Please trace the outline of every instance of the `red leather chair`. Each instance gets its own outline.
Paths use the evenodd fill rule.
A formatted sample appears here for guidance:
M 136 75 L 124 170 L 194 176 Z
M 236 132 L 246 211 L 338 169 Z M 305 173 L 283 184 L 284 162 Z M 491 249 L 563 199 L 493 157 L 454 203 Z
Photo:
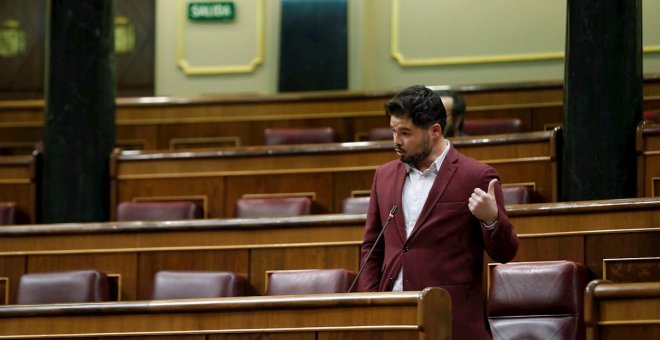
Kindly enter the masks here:
M 505 187 L 502 187 L 505 205 L 516 204 L 520 204 L 535 203 L 537 200 L 534 193 L 532 189 L 526 186 L 509 186 Z
M 366 214 L 368 209 L 370 198 L 371 197 L 367 196 L 365 197 L 350 197 L 343 200 L 342 213 L 357 214 Z
M 247 280 L 241 276 L 232 272 L 222 271 L 158 271 L 154 277 L 154 286 L 152 294 L 153 299 L 176 299 L 199 298 L 225 297 L 242 296 L 246 295 Z
M 384 127 L 382 128 L 374 128 L 370 130 L 368 135 L 368 139 L 372 141 L 384 140 L 393 141 L 393 133 L 391 128 L 389 127 Z
M 15 203 L 9 202 L 0 202 L 0 225 L 9 225 L 16 224 L 16 207 Z
M 660 123 L 660 109 L 657 109 L 653 110 L 643 111 L 643 116 L 644 120 L 649 121 L 651 121 L 655 123 Z
M 488 307 L 488 318 L 494 339 L 585 339 L 583 300 L 583 296 L 588 280 L 587 269 L 581 264 L 569 261 L 544 261 L 540 262 L 525 262 L 496 265 L 492 271 Z
M 308 197 L 270 197 L 266 198 L 239 198 L 236 205 L 236 217 L 243 218 L 278 217 L 287 217 L 304 215 L 308 215 L 312 213 L 313 200 Z
M 160 202 L 123 202 L 118 205 L 117 210 L 117 221 L 164 221 L 173 220 L 196 219 L 202 217 L 201 210 L 194 202 L 186 201 L 164 201 Z
M 109 281 L 105 273 L 95 270 L 78 270 L 76 271 L 53 272 L 43 273 L 30 273 L 22 275 L 19 282 L 16 303 L 21 304 L 75 303 L 93 302 L 110 301 Z
M 266 295 L 286 295 L 309 294 L 338 293 L 346 293 L 348 290 L 356 275 L 353 271 L 342 269 L 314 269 L 310 270 L 285 270 L 272 272 L 269 277 L 266 291 Z
M 470 119 L 465 118 L 464 123 L 463 132 L 468 135 L 478 135 L 501 134 L 523 132 L 523 127 L 522 120 L 517 118 L 500 118 Z
M 333 143 L 336 139 L 336 135 L 334 129 L 330 127 L 316 128 L 307 127 L 309 128 L 266 128 L 264 131 L 264 145 L 297 144 Z

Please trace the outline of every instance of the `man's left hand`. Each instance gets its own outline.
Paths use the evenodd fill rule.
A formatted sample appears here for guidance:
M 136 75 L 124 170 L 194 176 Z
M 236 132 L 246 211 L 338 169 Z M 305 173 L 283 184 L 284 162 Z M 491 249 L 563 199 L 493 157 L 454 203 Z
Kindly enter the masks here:
M 498 215 L 498 210 L 495 195 L 495 186 L 498 180 L 499 179 L 492 179 L 489 183 L 488 188 L 488 192 L 484 192 L 481 188 L 475 188 L 469 199 L 468 206 L 472 214 L 487 225 L 490 225 L 497 221 Z

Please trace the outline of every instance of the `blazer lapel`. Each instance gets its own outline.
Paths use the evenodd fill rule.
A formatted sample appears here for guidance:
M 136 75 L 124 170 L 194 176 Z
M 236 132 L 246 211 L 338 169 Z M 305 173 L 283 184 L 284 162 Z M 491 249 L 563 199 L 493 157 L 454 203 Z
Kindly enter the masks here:
M 429 218 L 431 212 L 445 191 L 453 176 L 457 168 L 456 163 L 458 159 L 458 154 L 452 144 L 442 164 L 439 172 L 435 179 L 426 201 L 414 228 L 413 229 L 409 238 L 412 238 L 424 224 L 425 220 Z
M 406 166 L 401 162 L 397 168 L 394 180 L 395 184 L 395 189 L 393 192 L 394 196 L 392 200 L 398 206 L 397 211 L 394 216 L 393 221 L 395 224 L 397 232 L 402 241 L 405 242 L 406 238 L 405 226 L 403 209 L 402 202 L 402 196 L 403 188 L 407 175 Z

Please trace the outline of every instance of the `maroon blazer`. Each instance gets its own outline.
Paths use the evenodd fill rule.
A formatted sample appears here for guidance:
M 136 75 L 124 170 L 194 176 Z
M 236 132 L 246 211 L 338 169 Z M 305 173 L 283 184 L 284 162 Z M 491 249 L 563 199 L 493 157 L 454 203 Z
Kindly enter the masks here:
M 404 164 L 398 160 L 390 162 L 378 168 L 374 176 L 365 229 L 365 234 L 361 249 L 363 261 L 374 243 L 393 205 L 399 207 L 364 269 L 359 281 L 359 291 L 390 291 L 403 265 L 403 290 L 421 290 L 427 287 L 442 287 L 450 293 L 452 300 L 452 339 L 490 339 L 490 333 L 484 307 L 485 299 L 482 283 L 484 249 L 495 260 L 502 263 L 510 261 L 517 253 L 518 239 L 504 208 L 504 202 L 500 184 L 496 185 L 496 196 L 499 212 L 499 221 L 493 230 L 486 230 L 468 208 L 468 199 L 477 186 L 486 191 L 492 178 L 499 178 L 495 169 L 461 154 L 452 146 L 443 162 L 417 222 L 408 239 L 406 238 L 402 204 L 402 192 L 407 173 Z

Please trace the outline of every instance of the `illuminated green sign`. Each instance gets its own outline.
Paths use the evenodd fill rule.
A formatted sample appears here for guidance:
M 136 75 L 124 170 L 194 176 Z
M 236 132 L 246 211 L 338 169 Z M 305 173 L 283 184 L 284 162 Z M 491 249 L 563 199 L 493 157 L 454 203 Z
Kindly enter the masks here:
M 232 21 L 235 17 L 235 7 L 233 2 L 194 2 L 188 4 L 188 18 L 192 21 Z

